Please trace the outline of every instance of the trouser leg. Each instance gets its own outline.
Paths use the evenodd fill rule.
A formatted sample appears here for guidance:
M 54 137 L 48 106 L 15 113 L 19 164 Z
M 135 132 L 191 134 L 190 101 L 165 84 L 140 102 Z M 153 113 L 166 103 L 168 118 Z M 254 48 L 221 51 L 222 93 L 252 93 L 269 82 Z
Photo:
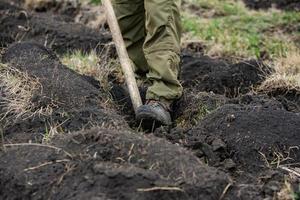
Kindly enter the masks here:
M 145 39 L 146 34 L 145 29 L 145 17 L 144 0 L 113 0 L 113 5 L 119 24 L 128 53 L 130 58 L 134 64 L 135 69 L 134 69 L 136 73 L 141 72 L 148 72 L 148 65 L 143 52 L 143 46 Z
M 181 97 L 182 93 L 182 87 L 178 79 L 180 56 L 179 57 L 180 49 L 181 30 L 180 17 L 180 11 L 181 0 L 144 0 L 146 15 L 146 36 L 143 48 L 144 52 L 149 68 L 149 72 L 147 77 L 152 83 L 147 92 L 147 99 L 163 100 L 172 101 Z

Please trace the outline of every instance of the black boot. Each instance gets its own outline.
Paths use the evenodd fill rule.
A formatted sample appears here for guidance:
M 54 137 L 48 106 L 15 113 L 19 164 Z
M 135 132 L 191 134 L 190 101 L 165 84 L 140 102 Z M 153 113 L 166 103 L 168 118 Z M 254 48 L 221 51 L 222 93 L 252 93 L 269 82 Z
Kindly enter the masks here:
M 139 123 L 142 123 L 142 126 L 147 129 L 155 128 L 155 127 L 163 125 L 169 126 L 172 124 L 169 107 L 163 103 L 159 101 L 152 100 L 148 100 L 146 104 L 142 106 L 141 106 L 137 109 L 137 113 L 136 118 Z

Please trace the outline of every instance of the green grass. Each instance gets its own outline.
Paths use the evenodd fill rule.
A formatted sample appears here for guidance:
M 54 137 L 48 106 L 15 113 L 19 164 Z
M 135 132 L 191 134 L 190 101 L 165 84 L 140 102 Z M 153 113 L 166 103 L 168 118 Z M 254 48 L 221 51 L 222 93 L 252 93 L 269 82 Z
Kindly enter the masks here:
M 97 5 L 101 4 L 101 0 L 78 0 L 82 3 L 91 3 L 95 5 Z
M 294 194 L 294 200 L 300 200 L 300 196 L 298 194 Z
M 244 6 L 241 2 L 233 0 L 209 0 L 211 1 L 203 0 L 188 0 L 187 2 L 191 3 L 190 4 L 200 8 L 204 11 L 207 12 L 212 12 L 217 16 L 238 15 L 244 12 Z
M 291 46 L 295 46 L 294 42 L 292 38 L 300 36 L 299 31 L 289 32 L 280 31 L 292 24 L 300 24 L 300 13 L 297 12 L 272 10 L 264 11 L 252 11 L 246 8 L 242 3 L 229 0 L 213 0 L 209 1 L 199 0 L 190 0 L 190 3 L 200 7 L 204 16 L 198 16 L 191 14 L 188 12 L 183 12 L 183 26 L 184 32 L 189 34 L 194 38 L 201 40 L 208 47 L 206 53 L 213 55 L 229 57 L 248 58 L 250 57 L 259 58 L 266 56 L 269 58 L 285 55 Z M 205 17 L 205 12 L 213 12 L 214 16 L 209 17 Z
M 97 5 L 101 3 L 101 0 L 90 0 L 90 2 Z
M 98 69 L 98 65 L 100 61 L 99 57 L 96 52 L 93 52 L 93 51 L 87 54 L 80 51 L 76 51 L 65 55 L 61 58 L 63 63 L 67 65 L 68 67 L 81 74 L 83 74 L 91 76 L 97 76 Z

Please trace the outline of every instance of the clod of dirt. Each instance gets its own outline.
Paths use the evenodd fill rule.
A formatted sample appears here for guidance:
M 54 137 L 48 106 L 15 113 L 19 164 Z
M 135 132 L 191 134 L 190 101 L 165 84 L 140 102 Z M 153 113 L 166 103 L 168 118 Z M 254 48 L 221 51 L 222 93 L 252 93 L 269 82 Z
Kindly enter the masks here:
M 38 81 L 37 89 L 28 94 L 29 96 L 28 100 L 30 105 L 30 109 L 23 111 L 30 113 L 24 117 L 13 119 L 15 115 L 7 116 L 6 120 L 9 125 L 6 132 L 13 134 L 17 134 L 21 132 L 33 132 L 33 130 L 39 133 L 51 132 L 50 130 L 61 133 L 71 131 L 78 130 L 96 125 L 114 128 L 124 127 L 128 127 L 121 117 L 108 109 L 103 109 L 108 105 L 104 105 L 105 93 L 100 89 L 95 87 L 84 77 L 69 69 L 65 66 L 61 64 L 59 60 L 52 51 L 38 44 L 32 43 L 19 43 L 9 47 L 3 56 L 3 60 L 8 66 L 17 70 Z M 8 102 L 2 102 L 1 111 L 5 111 Z M 6 91 L 5 94 L 11 94 Z M 9 108 L 6 112 L 10 112 Z M 48 112 L 40 112 L 44 110 Z M 9 120 L 11 118 L 14 120 Z
M 69 51 L 78 49 L 87 52 L 93 50 L 100 51 L 104 45 L 111 41 L 111 36 L 105 32 L 102 32 L 88 28 L 81 24 L 70 22 L 66 22 L 59 17 L 46 13 L 29 13 L 17 7 L 12 6 L 9 4 L 4 2 L 0 2 L 0 22 L 1 36 L 0 44 L 3 46 L 8 46 L 12 41 L 29 41 L 27 40 L 38 42 L 47 46 L 59 53 L 64 53 Z M 6 38 L 10 38 L 8 41 L 4 40 Z
M 212 92 L 219 94 L 224 94 L 229 97 L 233 97 L 249 92 L 253 86 L 255 86 L 259 84 L 263 81 L 265 76 L 270 70 L 267 66 L 259 62 L 254 60 L 235 64 L 229 64 L 225 62 L 212 59 L 204 56 L 195 58 L 191 56 L 184 56 L 183 59 L 182 71 L 181 75 L 183 82 L 183 86 L 187 88 L 192 88 L 197 91 L 201 91 Z
M 253 9 L 265 9 L 273 7 L 278 8 L 276 9 L 291 10 L 300 11 L 300 2 L 297 0 L 258 0 L 244 0 L 245 4 L 249 7 Z

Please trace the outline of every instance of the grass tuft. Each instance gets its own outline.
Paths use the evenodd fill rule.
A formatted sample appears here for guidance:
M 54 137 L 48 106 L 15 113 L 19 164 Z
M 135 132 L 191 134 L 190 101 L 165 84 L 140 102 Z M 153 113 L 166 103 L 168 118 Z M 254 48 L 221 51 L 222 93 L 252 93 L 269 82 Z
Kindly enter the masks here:
M 287 55 L 277 58 L 274 60 L 273 65 L 275 72 L 273 73 L 268 77 L 266 79 L 261 85 L 259 88 L 260 91 L 273 91 L 278 89 L 291 90 L 295 90 L 300 91 L 300 50 L 294 49 L 294 51 L 290 51 Z
M 100 86 L 104 93 L 103 94 L 104 102 L 101 102 L 105 108 L 110 109 L 115 109 L 115 104 L 112 98 L 110 91 L 112 87 L 112 81 L 116 81 L 121 83 L 124 82 L 120 64 L 117 59 L 112 59 L 109 54 L 111 53 L 109 49 L 104 48 L 103 52 L 101 52 L 99 56 L 94 50 L 89 53 L 84 53 L 80 51 L 76 51 L 62 56 L 61 60 L 63 64 L 80 74 L 85 75 L 92 77 L 100 83 Z M 106 47 L 109 48 L 111 47 Z
M 103 54 L 99 55 L 94 51 L 89 52 L 91 53 L 84 53 L 80 51 L 76 51 L 65 55 L 61 58 L 62 63 L 71 69 L 79 73 L 80 74 L 90 76 L 94 78 L 99 82 L 101 86 L 105 91 L 109 91 L 111 85 L 110 84 L 110 76 L 112 75 L 116 77 L 121 79 L 122 75 L 121 71 L 120 70 L 120 65 L 116 59 L 105 59 L 110 57 L 105 53 L 101 53 Z
M 280 200 L 297 200 L 296 193 L 295 193 L 291 184 L 288 180 L 285 180 L 283 187 L 281 189 L 277 194 L 277 199 Z
M 28 76 L 28 74 L 22 72 L 8 65 L 0 64 L 0 86 L 2 94 L 0 107 L 2 112 L 1 113 L 1 119 L 8 117 L 14 120 L 17 119 L 30 117 L 34 115 L 50 115 L 52 112 L 52 106 L 41 107 L 37 107 L 31 100 L 34 95 L 41 90 L 41 86 L 38 79 Z

